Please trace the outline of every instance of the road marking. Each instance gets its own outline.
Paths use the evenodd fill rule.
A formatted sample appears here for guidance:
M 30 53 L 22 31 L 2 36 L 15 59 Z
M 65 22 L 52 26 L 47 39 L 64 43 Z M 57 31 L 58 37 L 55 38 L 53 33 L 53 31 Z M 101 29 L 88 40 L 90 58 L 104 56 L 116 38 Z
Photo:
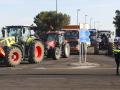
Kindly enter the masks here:
M 95 67 L 97 66 L 79 66 L 75 67 L 71 67 L 71 69 L 86 69 Z
M 13 68 L 15 67 L 9 69 L 14 70 L 20 70 L 24 68 L 17 68 L 19 67 L 15 68 L 17 67 Z
M 40 69 L 45 70 L 43 69 L 47 69 L 49 68 L 42 67 L 38 67 L 36 68 L 31 68 L 34 69 Z
M 67 78 L 48 78 L 50 77 L 45 78 L 41 77 L 43 78 L 37 77 L 39 78 L 35 77 L 37 78 L 29 78 L 27 79 L 38 80 L 47 80 L 45 79 L 50 80 L 55 80 L 53 79 L 57 80 L 61 80 L 61 79 L 65 80 Z
M 107 67 L 105 68 L 92 68 L 95 69 L 101 70 L 104 69 L 108 69 L 106 70 L 110 69 L 108 70 L 112 69 L 113 70 L 117 68 L 113 67 Z
M 31 68 L 34 69 L 39 70 L 43 70 L 56 69 L 54 70 L 59 69 L 65 69 L 63 70 L 68 69 L 87 69 L 92 68 L 97 66 L 78 66 L 76 67 L 71 67 L 59 68 L 61 67 L 57 68 L 56 67 L 50 68 L 52 67 L 48 68 L 43 67 Z
M 77 66 L 75 67 L 46 67 L 48 68 L 44 67 L 37 67 L 31 68 L 29 69 L 40 70 L 63 70 L 61 69 L 65 70 L 76 69 L 88 69 L 101 70 L 115 70 L 117 68 L 115 67 L 103 67 L 89 66 Z M 8 67 L 10 68 L 6 67 L 8 68 L 0 68 L 0 70 L 20 70 L 25 69 L 27 68 L 19 67 Z

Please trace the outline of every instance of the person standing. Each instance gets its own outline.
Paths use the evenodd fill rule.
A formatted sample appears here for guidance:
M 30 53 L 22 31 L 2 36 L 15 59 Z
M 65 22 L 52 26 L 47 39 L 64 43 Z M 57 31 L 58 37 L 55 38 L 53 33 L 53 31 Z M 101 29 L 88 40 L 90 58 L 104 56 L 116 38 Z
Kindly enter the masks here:
M 115 58 L 116 66 L 116 75 L 119 75 L 119 71 L 120 61 L 120 43 L 116 43 L 115 48 L 117 48 L 113 50 Z

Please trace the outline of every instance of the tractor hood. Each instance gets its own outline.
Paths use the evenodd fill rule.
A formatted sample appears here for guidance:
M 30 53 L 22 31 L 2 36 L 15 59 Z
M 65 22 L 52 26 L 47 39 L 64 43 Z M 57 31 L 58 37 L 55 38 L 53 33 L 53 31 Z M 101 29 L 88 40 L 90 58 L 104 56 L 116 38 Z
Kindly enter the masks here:
M 6 46 L 11 47 L 12 44 L 15 44 L 15 37 L 9 37 L 1 39 L 0 40 L 0 46 Z
M 49 41 L 46 41 L 45 43 L 47 47 L 51 47 L 54 48 L 55 46 L 55 41 L 53 40 Z
M 5 57 L 5 52 L 3 48 L 5 46 L 11 47 L 11 45 L 15 44 L 15 37 L 8 37 L 6 38 L 0 39 L 0 58 Z

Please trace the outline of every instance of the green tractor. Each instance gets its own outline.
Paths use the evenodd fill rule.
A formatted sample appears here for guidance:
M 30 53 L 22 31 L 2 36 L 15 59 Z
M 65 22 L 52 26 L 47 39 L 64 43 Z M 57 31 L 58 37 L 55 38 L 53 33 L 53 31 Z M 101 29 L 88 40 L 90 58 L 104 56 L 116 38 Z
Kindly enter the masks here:
M 0 62 L 1 64 L 5 64 L 11 66 L 15 66 L 20 64 L 22 60 L 26 60 L 30 63 L 39 63 L 43 60 L 44 56 L 44 46 L 40 40 L 36 37 L 35 38 L 35 34 L 33 28 L 29 26 L 5 26 L 7 27 L 3 28 L 1 33 L 0 40 Z

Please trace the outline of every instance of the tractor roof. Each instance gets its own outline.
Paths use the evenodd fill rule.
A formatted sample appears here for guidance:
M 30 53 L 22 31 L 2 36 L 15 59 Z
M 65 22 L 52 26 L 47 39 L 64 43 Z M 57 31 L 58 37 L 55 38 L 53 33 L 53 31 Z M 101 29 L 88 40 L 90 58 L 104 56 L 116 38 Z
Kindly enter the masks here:
M 19 26 L 15 25 L 17 26 L 5 26 L 8 28 L 17 27 L 15 28 L 19 27 L 17 28 L 25 27 L 29 27 L 31 26 L 27 26 L 17 25 Z
M 37 27 L 33 26 L 26 26 L 20 25 L 17 25 L 13 26 L 7 26 L 4 28 L 23 28 L 26 27 L 31 29 L 29 30 L 36 30 Z
M 45 34 L 64 34 L 64 31 L 50 31 Z

